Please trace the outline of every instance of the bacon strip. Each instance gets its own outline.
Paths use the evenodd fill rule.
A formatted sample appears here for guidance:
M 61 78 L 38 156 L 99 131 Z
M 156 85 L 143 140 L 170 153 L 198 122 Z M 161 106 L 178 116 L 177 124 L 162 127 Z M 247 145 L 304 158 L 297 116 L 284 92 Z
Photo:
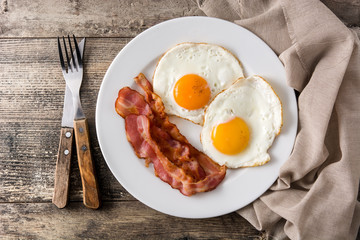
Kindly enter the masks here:
M 161 128 L 166 130 L 172 138 L 178 140 L 178 141 L 188 145 L 191 155 L 196 158 L 203 167 L 203 169 L 208 170 L 207 174 L 211 174 L 213 172 L 219 171 L 219 165 L 206 155 L 195 148 L 187 141 L 186 137 L 182 135 L 176 125 L 170 122 L 167 114 L 165 114 L 165 108 L 161 99 L 158 95 L 154 93 L 151 83 L 148 81 L 143 73 L 141 73 L 136 77 L 134 78 L 135 82 L 141 87 L 146 94 L 146 101 L 150 103 L 151 108 L 156 118 L 156 124 Z
M 160 149 L 169 160 L 177 166 L 183 169 L 185 173 L 193 177 L 197 181 L 202 179 L 206 176 L 205 172 L 197 160 L 197 159 L 191 156 L 189 146 L 178 141 L 172 138 L 167 132 L 160 128 L 156 126 L 151 126 L 151 135 L 155 142 L 158 144 Z
M 125 127 L 128 140 L 132 145 L 138 157 L 146 159 L 146 165 L 153 163 L 156 176 L 176 189 L 186 196 L 190 196 L 198 192 L 203 192 L 212 190 L 225 178 L 226 166 L 220 166 L 203 153 L 194 148 L 180 132 L 176 126 L 169 121 L 168 117 L 164 111 L 164 106 L 159 96 L 152 92 L 152 86 L 142 73 L 135 78 L 135 82 L 145 91 L 145 98 L 137 92 L 127 87 L 120 90 L 115 105 L 116 110 L 120 116 L 125 117 Z
M 148 81 L 143 73 L 141 73 L 136 77 L 134 78 L 135 82 L 143 89 L 146 94 L 146 101 L 149 103 L 153 113 L 157 116 L 155 120 L 157 125 L 161 126 L 161 128 L 165 129 L 173 138 L 181 142 L 182 142 L 186 143 L 190 145 L 186 138 L 180 132 L 176 125 L 170 122 L 168 116 L 165 112 L 165 108 L 161 99 L 158 95 L 153 92 L 152 86 L 150 82 Z
M 138 157 L 147 159 L 153 163 L 156 176 L 169 184 L 174 188 L 178 189 L 185 195 L 191 195 L 191 192 L 187 192 L 183 187 L 182 182 L 192 182 L 192 178 L 185 174 L 183 170 L 170 162 L 163 154 L 159 148 L 156 142 L 151 138 L 150 129 L 150 121 L 146 116 L 142 115 L 130 115 L 125 118 L 125 124 L 127 135 L 128 140 L 132 145 Z
M 156 176 L 176 189 L 186 196 L 190 196 L 196 193 L 201 192 L 209 191 L 217 187 L 218 184 L 223 180 L 225 173 L 213 171 L 215 169 L 210 169 L 211 173 L 202 180 L 194 182 L 193 177 L 188 176 L 183 169 L 178 167 L 168 160 L 161 151 L 158 145 L 152 138 L 150 132 L 150 121 L 145 115 L 130 115 L 125 118 L 125 123 L 128 140 L 132 145 L 138 157 L 147 159 L 153 163 Z
M 115 109 L 118 114 L 122 117 L 124 118 L 128 115 L 133 114 L 140 115 L 144 115 L 149 117 L 152 118 L 152 111 L 150 107 L 146 102 L 143 96 L 136 91 L 135 91 L 128 87 L 125 87 L 119 90 L 118 97 L 115 103 Z
M 163 126 L 157 127 L 154 123 L 151 129 L 151 134 L 155 140 L 158 144 L 161 151 L 168 159 L 174 163 L 179 167 L 184 169 L 186 173 L 192 176 L 194 180 L 199 180 L 205 177 L 205 172 L 200 165 L 196 159 L 189 156 L 190 150 L 186 143 L 185 145 L 177 140 L 172 138 L 166 131 L 161 128 Z M 153 122 L 161 123 L 158 113 L 155 118 L 148 104 L 142 95 L 136 91 L 126 87 L 119 91 L 119 95 L 115 105 L 118 106 L 116 110 L 121 116 L 125 118 L 129 115 L 133 114 L 138 115 L 143 115 L 148 117 Z M 147 167 L 150 161 L 146 160 L 146 165 Z M 177 127 L 174 125 L 177 131 L 178 131 Z M 168 116 L 165 114 L 166 118 Z M 133 104 L 129 103 L 133 102 Z

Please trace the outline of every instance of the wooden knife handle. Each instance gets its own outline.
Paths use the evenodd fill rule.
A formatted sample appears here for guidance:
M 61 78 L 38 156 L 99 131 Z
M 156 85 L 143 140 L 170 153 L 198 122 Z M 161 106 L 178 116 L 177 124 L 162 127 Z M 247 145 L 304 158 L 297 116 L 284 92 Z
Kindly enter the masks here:
M 68 195 L 70 175 L 71 154 L 72 150 L 73 136 L 73 128 L 69 128 L 63 127 L 60 134 L 60 141 L 59 145 L 56 165 L 54 185 L 54 192 L 52 202 L 59 208 L 63 208 L 67 205 L 68 199 Z
M 95 169 L 93 163 L 90 149 L 89 134 L 87 119 L 74 120 L 75 139 L 77 152 L 78 161 L 82 183 L 83 193 L 83 202 L 85 206 L 92 209 L 96 209 L 100 206 L 99 191 L 95 173 Z

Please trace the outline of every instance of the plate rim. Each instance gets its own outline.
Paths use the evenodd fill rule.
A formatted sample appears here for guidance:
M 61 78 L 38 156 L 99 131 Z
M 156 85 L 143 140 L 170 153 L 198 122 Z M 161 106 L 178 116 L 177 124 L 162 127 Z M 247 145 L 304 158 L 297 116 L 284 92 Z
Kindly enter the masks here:
M 164 21 L 153 26 L 145 30 L 139 34 L 126 44 L 117 54 L 107 69 L 100 86 L 97 98 L 95 118 L 96 132 L 100 149 L 107 165 L 111 172 L 124 189 L 131 195 L 138 200 L 149 207 L 165 214 L 178 217 L 187 218 L 206 218 L 220 216 L 237 210 L 247 205 L 255 200 L 263 194 L 275 182 L 278 177 L 278 174 L 276 174 L 272 181 L 268 184 L 259 196 L 254 199 L 250 200 L 244 205 L 236 209 L 231 208 L 224 211 L 219 211 L 213 214 L 204 214 L 197 216 L 186 216 L 181 214 L 171 213 L 162 210 L 154 207 L 145 200 L 135 194 L 125 186 L 121 178 L 118 177 L 115 170 L 111 165 L 107 159 L 106 153 L 104 153 L 99 130 L 101 127 L 98 125 L 100 116 L 99 104 L 101 101 L 101 97 L 104 93 L 103 94 L 104 85 L 109 76 L 117 61 L 121 56 L 123 52 L 127 51 L 138 39 L 157 28 L 161 28 L 163 25 L 181 21 L 184 19 L 203 19 L 222 22 L 226 24 L 231 24 L 237 27 L 241 28 L 257 38 L 270 49 L 273 54 L 279 61 L 284 69 L 285 74 L 286 73 L 284 66 L 278 57 L 274 52 L 263 40 L 253 33 L 245 28 L 238 25 L 232 22 L 227 21 L 222 19 L 204 16 L 186 16 L 172 19 Z M 295 124 L 295 130 L 298 126 L 298 107 L 296 103 L 295 119 L 297 120 L 291 124 Z M 292 149 L 296 138 L 297 131 L 296 130 L 293 138 Z M 296 100 L 295 91 L 292 97 Z M 286 160 L 280 164 L 283 165 Z M 291 149 L 289 156 L 287 158 L 289 157 L 292 151 Z M 287 78 L 286 74 L 285 78 Z M 286 81 L 284 84 L 286 85 Z

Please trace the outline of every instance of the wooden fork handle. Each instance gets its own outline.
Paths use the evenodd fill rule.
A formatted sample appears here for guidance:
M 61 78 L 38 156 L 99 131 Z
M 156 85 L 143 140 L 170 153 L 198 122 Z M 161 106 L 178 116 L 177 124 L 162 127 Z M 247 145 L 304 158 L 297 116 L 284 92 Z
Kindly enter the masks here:
M 82 183 L 83 193 L 83 202 L 85 206 L 92 209 L 96 209 L 100 206 L 100 202 L 98 184 L 96 178 L 94 164 L 92 158 L 90 149 L 89 134 L 87 119 L 74 120 L 75 139 L 77 152 L 78 161 Z
M 54 192 L 52 202 L 59 208 L 63 208 L 67 205 L 68 199 L 68 195 L 70 175 L 70 169 L 71 157 L 73 138 L 73 128 L 62 127 L 60 135 L 60 141 L 59 145 L 56 165 L 54 185 Z

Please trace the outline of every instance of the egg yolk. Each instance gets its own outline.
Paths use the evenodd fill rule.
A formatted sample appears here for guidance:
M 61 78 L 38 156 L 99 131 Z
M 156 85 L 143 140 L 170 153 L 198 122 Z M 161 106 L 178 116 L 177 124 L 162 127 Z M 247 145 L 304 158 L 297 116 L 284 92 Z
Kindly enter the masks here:
M 199 76 L 195 74 L 187 74 L 180 78 L 176 83 L 173 92 L 174 98 L 177 104 L 182 107 L 189 110 L 193 110 L 198 109 L 205 106 L 209 101 L 211 92 L 206 80 Z
M 238 117 L 236 117 L 231 120 L 227 122 L 219 124 L 213 128 L 211 137 L 213 144 L 216 149 L 222 153 L 229 155 L 233 155 L 239 153 L 244 150 L 247 146 L 249 141 L 250 134 L 249 129 L 247 125 L 244 120 Z

